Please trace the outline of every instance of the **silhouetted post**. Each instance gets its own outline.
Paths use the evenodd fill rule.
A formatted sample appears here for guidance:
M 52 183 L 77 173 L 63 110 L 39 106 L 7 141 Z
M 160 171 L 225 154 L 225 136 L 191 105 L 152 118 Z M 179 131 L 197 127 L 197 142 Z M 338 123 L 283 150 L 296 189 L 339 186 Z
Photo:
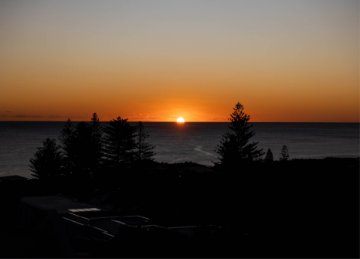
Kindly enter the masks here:
M 238 102 L 235 106 L 229 118 L 230 122 L 229 129 L 230 131 L 225 134 L 222 139 L 220 144 L 217 149 L 217 153 L 221 156 L 219 157 L 221 165 L 229 166 L 233 165 L 240 164 L 245 161 L 251 161 L 259 159 L 263 155 L 263 151 L 257 147 L 258 143 L 256 142 L 249 142 L 254 135 L 255 134 L 252 130 L 252 125 L 249 124 L 250 116 L 245 113 L 242 105 Z
M 280 161 L 285 161 L 289 160 L 289 154 L 288 147 L 285 145 L 283 145 L 281 150 L 280 157 Z

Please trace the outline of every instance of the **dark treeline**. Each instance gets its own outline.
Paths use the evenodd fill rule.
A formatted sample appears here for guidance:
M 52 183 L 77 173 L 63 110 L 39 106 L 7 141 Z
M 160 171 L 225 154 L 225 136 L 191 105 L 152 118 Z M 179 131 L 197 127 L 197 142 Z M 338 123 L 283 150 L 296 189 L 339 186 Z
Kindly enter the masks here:
M 90 180 L 100 174 L 105 174 L 109 171 L 115 172 L 119 172 L 141 164 L 153 162 L 154 148 L 147 140 L 149 136 L 142 122 L 138 122 L 137 126 L 132 126 L 127 120 L 120 117 L 112 120 L 106 125 L 102 125 L 96 113 L 95 112 L 89 122 L 81 122 L 74 125 L 69 118 L 63 129 L 59 138 L 60 144 L 54 139 L 46 139 L 30 161 L 30 167 L 32 172 L 32 176 L 48 183 L 60 177 L 70 177 L 74 179 L 78 178 L 85 182 Z M 225 133 L 216 151 L 219 155 L 219 162 L 215 164 L 216 167 L 227 168 L 232 168 L 256 161 L 262 160 L 264 152 L 257 147 L 258 142 L 249 142 L 255 133 L 251 128 L 253 126 L 249 122 L 250 116 L 245 113 L 242 105 L 237 102 L 230 116 L 229 131 Z M 288 148 L 284 145 L 281 152 L 281 156 L 280 160 L 289 160 Z M 273 156 L 270 148 L 265 157 L 264 161 L 273 161 Z
M 30 161 L 30 167 L 32 172 L 32 176 L 40 180 L 43 184 L 51 189 L 63 183 L 68 186 L 66 191 L 76 191 L 79 195 L 83 194 L 86 195 L 94 189 L 94 185 L 101 177 L 108 176 L 115 172 L 119 173 L 124 172 L 132 167 L 143 166 L 153 161 L 153 146 L 146 141 L 149 136 L 144 127 L 143 123 L 139 122 L 136 126 L 131 125 L 127 120 L 120 117 L 112 120 L 106 125 L 102 125 L 96 113 L 94 113 L 90 122 L 85 122 L 73 123 L 70 119 L 66 122 L 59 138 L 59 145 L 55 139 L 46 139 Z
M 142 122 L 135 126 L 130 125 L 127 120 L 119 117 L 106 124 L 100 124 L 98 116 L 94 114 L 90 122 L 73 123 L 69 120 L 61 133 L 59 144 L 54 140 L 47 139 L 38 150 L 30 163 L 35 179 L 31 180 L 38 195 L 61 194 L 88 202 L 96 206 L 114 211 L 121 215 L 143 215 L 152 219 L 152 223 L 164 226 L 196 225 L 201 226 L 217 226 L 219 231 L 194 238 L 190 245 L 179 244 L 163 245 L 161 249 L 154 251 L 143 249 L 109 248 L 93 256 L 128 257 L 285 257 L 357 257 L 359 236 L 359 159 L 344 159 L 330 158 L 318 160 L 290 160 L 287 146 L 283 145 L 279 161 L 274 161 L 272 152 L 269 148 L 265 154 L 258 147 L 258 143 L 251 141 L 254 133 L 249 122 L 250 117 L 245 113 L 242 105 L 237 103 L 230 117 L 229 130 L 224 135 L 218 146 L 219 162 L 211 168 L 193 163 L 170 164 L 153 161 L 153 147 L 147 141 L 149 136 Z

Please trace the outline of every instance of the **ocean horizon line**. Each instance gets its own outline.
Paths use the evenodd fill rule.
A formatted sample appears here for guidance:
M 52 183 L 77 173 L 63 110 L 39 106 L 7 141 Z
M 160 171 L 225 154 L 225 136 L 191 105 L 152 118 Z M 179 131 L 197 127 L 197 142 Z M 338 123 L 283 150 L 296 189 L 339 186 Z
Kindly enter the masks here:
M 346 122 L 338 121 L 250 121 L 250 123 L 254 123 L 255 124 L 259 123 L 264 124 L 268 123 L 289 124 L 360 124 L 360 121 L 344 121 Z M 0 120 L 0 123 L 63 123 L 67 121 L 68 120 L 38 120 L 34 121 L 28 120 Z M 141 122 L 146 123 L 168 123 L 179 124 L 178 122 L 174 121 L 155 121 L 135 120 L 128 120 L 128 122 L 133 123 Z M 189 123 L 215 123 L 213 124 L 220 123 L 229 123 L 229 121 L 185 121 L 184 124 Z M 71 120 L 71 122 L 77 123 L 91 121 L 89 120 Z M 109 120 L 105 120 L 99 122 L 103 123 L 107 123 L 111 121 Z

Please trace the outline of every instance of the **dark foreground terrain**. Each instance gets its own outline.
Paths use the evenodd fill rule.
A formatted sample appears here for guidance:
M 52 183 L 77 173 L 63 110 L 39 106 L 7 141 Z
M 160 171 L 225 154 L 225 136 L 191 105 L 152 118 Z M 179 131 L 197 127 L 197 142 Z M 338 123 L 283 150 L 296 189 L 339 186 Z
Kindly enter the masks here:
M 359 159 L 341 159 L 329 158 L 318 160 L 294 160 L 282 162 L 260 162 L 228 169 L 210 168 L 191 163 L 171 164 L 148 163 L 115 172 L 104 172 L 84 181 L 63 179 L 45 183 L 35 180 L 29 180 L 19 177 L 4 177 L 0 179 L 1 204 L 0 227 L 0 257 L 313 257 L 359 257 Z

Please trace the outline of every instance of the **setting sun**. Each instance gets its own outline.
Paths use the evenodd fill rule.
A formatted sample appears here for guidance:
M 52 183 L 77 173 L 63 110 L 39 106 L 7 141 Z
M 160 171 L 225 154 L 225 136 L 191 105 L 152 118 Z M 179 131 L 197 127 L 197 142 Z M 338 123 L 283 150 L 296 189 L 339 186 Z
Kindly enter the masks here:
M 182 117 L 178 117 L 176 121 L 178 123 L 184 123 L 185 121 L 186 120 Z

